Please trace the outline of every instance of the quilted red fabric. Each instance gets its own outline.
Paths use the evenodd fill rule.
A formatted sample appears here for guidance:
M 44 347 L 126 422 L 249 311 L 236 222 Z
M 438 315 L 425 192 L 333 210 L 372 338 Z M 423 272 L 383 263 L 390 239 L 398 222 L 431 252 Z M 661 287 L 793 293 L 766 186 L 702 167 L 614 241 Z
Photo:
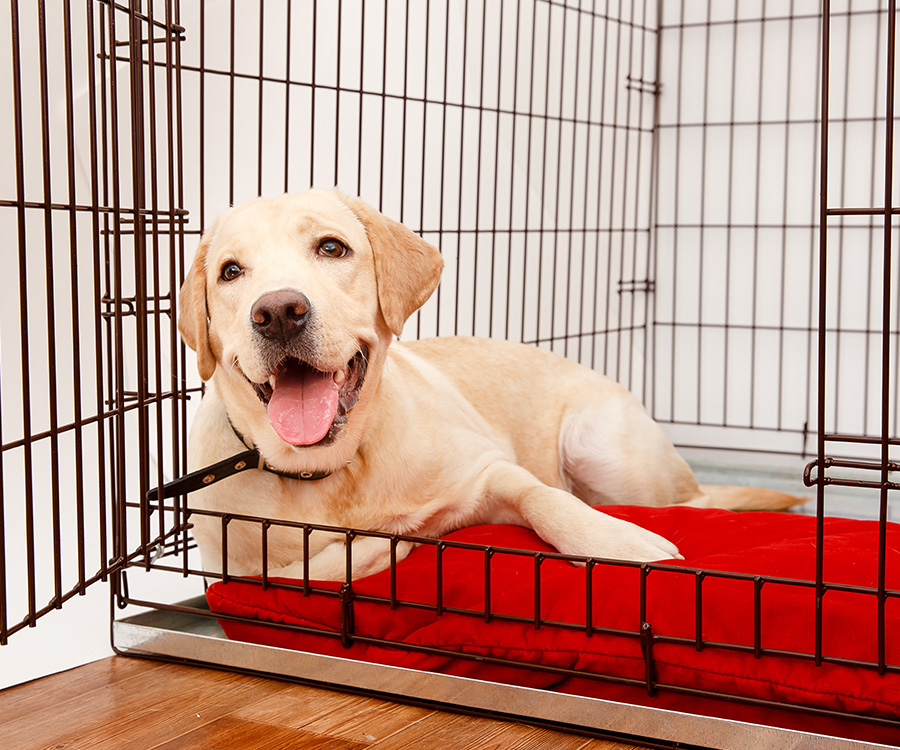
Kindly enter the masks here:
M 829 589 L 823 599 L 822 652 L 825 658 L 848 661 L 815 666 L 815 588 L 781 583 L 772 578 L 815 580 L 815 518 L 791 514 L 745 513 L 679 507 L 658 509 L 620 506 L 603 509 L 675 541 L 686 559 L 646 575 L 646 608 L 641 613 L 641 568 L 598 564 L 591 571 L 549 558 L 540 564 L 540 627 L 535 627 L 535 557 L 495 553 L 490 557 L 490 623 L 485 622 L 485 552 L 448 547 L 441 555 L 441 614 L 408 603 L 438 604 L 437 552 L 434 546 L 421 546 L 396 568 L 396 610 L 383 601 L 370 601 L 365 597 L 389 598 L 391 581 L 387 571 L 353 582 L 353 635 L 401 644 L 393 647 L 358 639 L 346 650 L 338 638 L 222 619 L 227 637 L 282 647 L 510 683 L 891 743 L 900 743 L 900 723 L 893 727 L 751 705 L 668 690 L 670 686 L 900 721 L 900 672 L 882 674 L 858 662 L 877 663 L 878 602 L 875 594 Z M 333 594 L 296 592 L 245 583 L 212 584 L 206 595 L 213 612 L 314 628 L 333 634 L 340 632 L 341 604 Z M 833 585 L 877 587 L 878 523 L 827 518 L 824 543 L 824 581 Z M 510 526 L 478 526 L 449 534 L 446 540 L 505 548 L 552 552 L 531 530 Z M 889 667 L 900 667 L 900 599 L 888 596 L 885 603 L 885 657 Z M 887 525 L 886 589 L 900 591 L 900 525 Z M 660 688 L 652 699 L 642 684 L 647 671 L 639 637 L 642 622 L 649 623 L 657 640 L 652 647 L 653 678 Z M 635 684 L 622 684 L 558 672 L 537 671 L 530 664 L 625 678 Z M 765 582 L 689 572 L 685 568 L 765 576 Z M 463 656 L 495 657 L 522 663 L 522 667 L 486 663 Z M 702 604 L 702 649 L 696 645 L 698 585 Z M 460 657 L 416 651 L 415 647 L 435 647 L 459 653 Z M 314 583 L 314 588 L 337 591 L 338 583 Z M 593 633 L 587 634 L 588 592 Z M 528 621 L 504 621 L 503 616 L 518 616 Z M 756 606 L 760 612 L 758 636 L 754 616 Z

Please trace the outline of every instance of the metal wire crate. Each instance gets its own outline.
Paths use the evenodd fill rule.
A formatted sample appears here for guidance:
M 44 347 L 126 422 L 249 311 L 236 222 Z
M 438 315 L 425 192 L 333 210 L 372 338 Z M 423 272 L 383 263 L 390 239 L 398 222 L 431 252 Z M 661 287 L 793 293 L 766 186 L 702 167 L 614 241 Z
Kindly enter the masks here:
M 898 436 L 898 319 L 893 157 L 896 7 L 886 0 L 759 2 L 551 0 L 295 1 L 149 0 L 30 3 L 6 0 L 0 139 L 9 168 L 0 179 L 0 222 L 12 271 L 2 279 L 0 417 L 0 644 L 100 580 L 110 580 L 117 607 L 199 617 L 203 633 L 213 622 L 201 608 L 178 603 L 203 591 L 184 498 L 148 502 L 146 491 L 185 471 L 186 426 L 203 389 L 175 327 L 175 298 L 201 231 L 222 208 L 256 196 L 334 184 L 363 197 L 441 248 L 447 267 L 437 296 L 406 326 L 405 338 L 462 333 L 513 339 L 548 348 L 611 375 L 635 392 L 689 457 L 733 466 L 780 467 L 799 488 L 805 466 L 820 518 L 837 511 L 889 521 Z M 272 672 L 263 652 L 152 635 L 132 624 L 116 630 L 116 647 L 167 653 L 184 656 Z M 358 664 L 346 679 L 360 688 L 415 692 L 417 683 Z M 453 703 L 454 690 L 437 680 L 422 698 Z M 541 699 L 516 693 L 521 714 L 539 716 Z M 309 657 L 303 666 L 330 683 L 327 660 Z M 866 593 L 884 603 L 898 595 L 883 586 Z M 654 720 L 641 713 L 643 731 L 619 730 L 654 737 Z M 718 723 L 712 735 L 731 739 L 736 728 Z M 596 727 L 619 727 L 600 709 Z

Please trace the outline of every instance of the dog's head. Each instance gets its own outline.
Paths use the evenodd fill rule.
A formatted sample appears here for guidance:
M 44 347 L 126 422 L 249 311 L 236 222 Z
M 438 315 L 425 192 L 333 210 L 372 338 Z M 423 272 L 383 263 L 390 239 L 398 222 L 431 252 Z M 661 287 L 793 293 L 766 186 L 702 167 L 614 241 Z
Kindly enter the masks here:
M 408 317 L 426 301 L 438 284 L 442 263 L 439 252 L 404 226 L 385 217 L 361 201 L 332 190 L 314 190 L 304 194 L 256 200 L 228 211 L 205 233 L 181 291 L 179 328 L 186 343 L 197 352 L 200 375 L 205 380 L 213 379 L 232 419 L 237 418 L 266 456 L 314 451 L 321 466 L 324 452 L 334 448 L 352 433 L 350 410 L 362 412 L 378 382 L 388 343 L 401 331 Z

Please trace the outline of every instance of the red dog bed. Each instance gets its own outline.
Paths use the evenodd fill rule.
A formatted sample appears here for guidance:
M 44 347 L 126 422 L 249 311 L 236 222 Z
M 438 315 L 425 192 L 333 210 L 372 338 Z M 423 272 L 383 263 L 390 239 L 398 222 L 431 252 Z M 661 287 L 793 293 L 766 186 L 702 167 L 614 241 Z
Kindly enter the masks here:
M 824 543 L 824 580 L 832 587 L 823 595 L 822 665 L 815 666 L 815 588 L 797 581 L 815 581 L 815 518 L 797 515 L 675 508 L 606 507 L 604 511 L 657 532 L 675 542 L 686 559 L 672 564 L 676 570 L 597 564 L 588 569 L 550 558 L 536 565 L 535 557 L 450 547 L 421 546 L 398 565 L 394 585 L 395 610 L 390 605 L 392 580 L 388 571 L 352 582 L 353 629 L 349 648 L 342 647 L 339 583 L 312 583 L 312 594 L 242 582 L 215 583 L 206 594 L 213 612 L 319 629 L 322 635 L 221 618 L 229 638 L 325 654 L 731 718 L 891 743 L 900 741 L 900 526 L 889 524 L 887 539 L 885 623 L 886 674 L 878 675 L 878 595 L 847 587 L 877 588 L 878 523 L 827 518 Z M 530 529 L 499 525 L 468 528 L 446 536 L 446 541 L 552 553 Z M 830 710 L 898 722 L 892 726 L 829 716 Z M 756 700 L 819 709 L 812 715 L 752 702 Z M 646 622 L 654 639 L 648 660 L 639 634 Z M 702 695 L 705 690 L 752 701 L 746 704 Z M 535 613 L 535 571 L 539 568 L 539 613 Z M 734 577 L 697 573 L 695 569 L 743 574 Z M 523 666 L 485 662 L 484 657 L 521 662 Z M 416 651 L 417 647 L 445 649 L 453 654 Z

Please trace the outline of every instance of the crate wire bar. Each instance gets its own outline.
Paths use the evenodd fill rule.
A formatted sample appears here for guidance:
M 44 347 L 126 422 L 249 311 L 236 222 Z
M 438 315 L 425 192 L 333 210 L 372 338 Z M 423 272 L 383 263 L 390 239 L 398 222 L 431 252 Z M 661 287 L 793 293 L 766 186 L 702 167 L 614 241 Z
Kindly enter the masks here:
M 403 338 L 458 334 L 508 338 L 547 348 L 613 376 L 637 394 L 682 449 L 738 459 L 782 461 L 816 491 L 817 567 L 815 582 L 680 568 L 696 587 L 696 635 L 682 640 L 640 629 L 620 634 L 644 645 L 646 691 L 692 692 L 691 686 L 660 684 L 653 675 L 652 646 L 673 641 L 772 656 L 760 639 L 760 613 L 772 586 L 814 588 L 817 603 L 815 652 L 777 654 L 822 664 L 840 662 L 822 652 L 822 605 L 832 590 L 874 597 L 878 604 L 877 659 L 852 664 L 876 674 L 899 671 L 885 656 L 885 609 L 900 593 L 885 586 L 885 542 L 898 463 L 898 306 L 893 163 L 896 14 L 895 0 L 757 2 L 569 0 L 336 0 L 259 0 L 63 0 L 59 3 L 7 1 L 0 37 L 11 52 L 0 68 L 0 148 L 10 168 L 0 180 L 0 222 L 14 270 L 0 281 L 0 645 L 99 581 L 112 581 L 115 648 L 274 672 L 266 648 L 221 642 L 210 650 L 188 634 L 145 629 L 146 618 L 170 616 L 213 633 L 215 620 L 202 605 L 184 604 L 209 580 L 250 580 L 201 569 L 185 497 L 146 501 L 146 491 L 185 471 L 187 426 L 203 388 L 175 327 L 176 294 L 202 230 L 222 208 L 257 196 L 335 184 L 367 200 L 443 249 L 446 273 L 435 298 L 410 321 Z M 880 521 L 879 582 L 875 587 L 839 586 L 824 579 L 825 518 L 840 488 L 854 491 L 860 514 Z M 393 586 L 386 604 L 503 622 L 512 616 L 491 609 L 492 562 L 508 555 L 534 558 L 534 627 L 605 631 L 594 619 L 590 585 L 584 623 L 543 620 L 540 571 L 557 554 L 484 549 L 485 607 L 461 612 L 446 604 L 440 584 L 433 603 L 402 601 Z M 754 645 L 704 640 L 704 587 L 729 576 L 755 586 Z M 348 575 L 342 590 L 326 591 L 307 579 L 292 586 L 263 578 L 252 584 L 343 598 L 347 618 L 336 637 L 352 643 L 355 591 Z M 394 678 L 415 696 L 416 684 L 385 667 L 358 666 L 361 690 Z M 277 519 L 222 516 L 223 540 L 233 522 L 258 524 L 264 545 Z M 376 532 L 295 524 L 299 534 L 341 533 L 350 541 Z M 439 701 L 455 678 L 435 676 L 425 700 Z M 587 578 L 627 563 L 587 560 Z M 673 565 L 637 565 L 644 583 Z M 719 747 L 736 729 L 710 719 Z M 440 560 L 452 541 L 420 540 Z M 539 712 L 526 690 L 513 699 Z M 646 708 L 636 721 L 653 736 Z M 571 698 L 542 696 L 556 707 Z

